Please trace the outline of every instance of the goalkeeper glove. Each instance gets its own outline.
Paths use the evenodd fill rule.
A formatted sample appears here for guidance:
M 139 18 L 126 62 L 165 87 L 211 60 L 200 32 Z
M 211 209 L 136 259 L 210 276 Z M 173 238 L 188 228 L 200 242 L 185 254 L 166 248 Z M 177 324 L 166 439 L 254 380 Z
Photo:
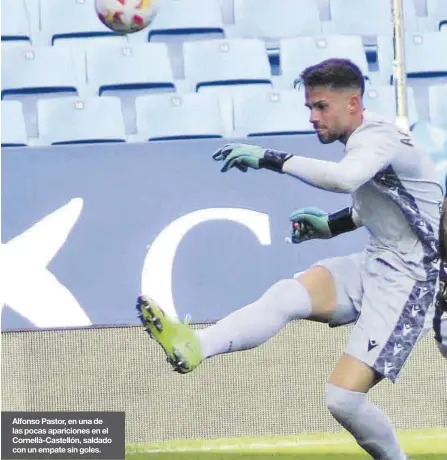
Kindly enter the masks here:
M 238 168 L 240 171 L 245 172 L 250 168 L 255 169 L 269 169 L 281 173 L 284 162 L 288 160 L 293 155 L 265 149 L 261 147 L 253 145 L 252 144 L 226 144 L 213 155 L 214 160 L 224 162 L 221 172 L 225 172 L 234 167 Z
M 328 215 L 325 211 L 314 207 L 306 207 L 298 210 L 291 214 L 289 218 L 292 223 L 291 243 L 297 244 L 312 239 L 328 239 L 343 233 L 353 230 L 357 227 L 352 216 L 352 208 L 345 208 L 333 214 Z

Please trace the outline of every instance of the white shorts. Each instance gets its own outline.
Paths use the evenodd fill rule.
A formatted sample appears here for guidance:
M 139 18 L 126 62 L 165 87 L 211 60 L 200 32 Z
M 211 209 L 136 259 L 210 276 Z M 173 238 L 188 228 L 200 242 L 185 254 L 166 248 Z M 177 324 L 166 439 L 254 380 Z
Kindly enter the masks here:
M 364 252 L 346 256 L 323 260 L 316 263 L 317 266 L 323 266 L 330 271 L 335 281 L 338 304 L 337 310 L 329 324 L 332 327 L 355 322 L 347 347 L 345 352 L 363 362 L 382 375 L 394 382 L 418 340 L 431 330 L 434 313 L 434 298 L 437 282 L 418 281 L 402 271 L 397 270 L 381 259 Z

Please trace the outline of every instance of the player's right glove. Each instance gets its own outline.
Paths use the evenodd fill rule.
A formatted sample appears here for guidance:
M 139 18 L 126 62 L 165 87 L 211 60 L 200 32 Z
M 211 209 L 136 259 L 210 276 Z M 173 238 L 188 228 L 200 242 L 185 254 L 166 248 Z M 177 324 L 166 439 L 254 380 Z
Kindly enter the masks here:
M 298 210 L 292 213 L 289 218 L 292 223 L 291 242 L 295 244 L 298 244 L 311 239 L 328 239 L 333 236 L 329 227 L 328 214 L 324 211 L 315 207 L 307 207 Z

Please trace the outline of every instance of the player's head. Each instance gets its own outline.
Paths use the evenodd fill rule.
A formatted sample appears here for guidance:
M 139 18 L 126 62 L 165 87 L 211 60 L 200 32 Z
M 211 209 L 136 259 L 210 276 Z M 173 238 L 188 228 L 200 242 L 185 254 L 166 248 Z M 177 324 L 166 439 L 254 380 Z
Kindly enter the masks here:
M 306 105 L 310 110 L 310 122 L 314 125 L 320 142 L 326 144 L 339 140 L 345 143 L 349 136 L 361 123 L 363 109 L 362 98 L 364 91 L 364 78 L 360 69 L 353 63 L 346 59 L 334 59 L 326 60 L 316 65 L 306 68 L 301 75 L 301 81 L 304 85 L 306 96 Z

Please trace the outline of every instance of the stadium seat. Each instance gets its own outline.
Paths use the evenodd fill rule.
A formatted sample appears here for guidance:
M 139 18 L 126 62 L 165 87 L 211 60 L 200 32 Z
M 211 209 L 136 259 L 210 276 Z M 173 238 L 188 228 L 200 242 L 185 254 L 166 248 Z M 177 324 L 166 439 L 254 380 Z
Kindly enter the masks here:
M 377 61 L 379 69 L 380 78 L 381 84 L 389 84 L 392 82 L 393 68 L 394 55 L 393 42 L 392 38 L 388 36 L 378 36 L 377 39 Z
M 191 84 L 196 92 L 207 86 L 223 85 L 260 84 L 271 84 L 270 65 L 263 41 L 256 39 L 234 39 L 232 40 L 218 40 L 187 42 L 183 43 L 184 57 L 185 77 Z
M 430 119 L 433 124 L 440 126 L 447 130 L 447 84 L 443 84 L 441 85 L 433 85 L 429 87 L 429 109 Z
M 431 30 L 437 31 L 441 29 L 445 29 L 445 26 L 447 26 L 447 2 L 444 0 L 427 0 L 427 15 L 432 25 Z
M 65 98 L 41 99 L 37 102 L 37 108 L 40 144 L 46 145 L 88 143 L 107 142 L 125 142 L 125 132 L 120 99 L 116 97 L 97 97 L 86 99 L 75 97 L 67 97 Z
M 41 0 L 41 29 L 46 38 L 46 43 L 52 45 L 57 39 L 70 39 L 82 37 L 89 37 L 109 35 L 116 35 L 101 22 L 95 13 L 95 0 Z
M 305 105 L 304 92 L 298 91 L 290 90 L 277 92 L 273 91 L 266 91 L 265 93 L 253 94 L 239 94 L 234 96 L 234 123 L 236 135 L 241 136 L 272 135 L 315 133 L 312 125 L 309 121 L 310 111 Z
M 440 32 L 405 34 L 405 64 L 408 78 L 434 77 L 447 75 L 447 59 L 444 51 L 447 46 L 447 34 Z M 394 54 L 392 37 L 382 36 L 378 38 L 378 63 L 382 81 L 389 83 L 392 79 Z
M 9 95 L 44 93 L 67 92 L 77 92 L 77 84 L 72 56 L 70 52 L 66 50 L 49 47 L 41 47 L 37 48 L 29 47 L 18 47 L 2 48 L 2 98 Z
M 166 45 L 162 43 L 145 43 L 125 46 L 114 44 L 102 44 L 88 47 L 86 51 L 87 81 L 88 85 L 100 95 L 107 90 L 151 89 L 174 89 L 173 76 Z
M 234 36 L 245 38 L 261 38 L 267 40 L 277 40 L 281 38 L 321 34 L 321 27 L 318 8 L 315 0 L 263 0 L 261 8 L 258 0 L 234 0 L 234 12 L 235 24 L 233 32 Z
M 30 18 L 29 13 L 27 10 L 25 0 L 2 0 L 1 5 L 1 41 L 12 40 L 30 42 L 31 40 Z
M 135 99 L 138 137 L 142 140 L 147 140 L 151 141 L 158 140 L 204 138 L 222 138 L 224 130 L 218 98 L 206 94 L 190 93 L 181 96 L 176 94 L 159 94 L 140 96 Z
M 280 58 L 282 75 L 292 85 L 306 67 L 314 65 L 323 60 L 334 57 L 350 59 L 359 66 L 366 78 L 368 74 L 368 65 L 365 54 L 362 41 L 360 36 L 335 35 L 331 36 L 286 38 L 281 40 L 280 45 Z
M 330 11 L 331 19 L 324 30 L 328 33 L 341 34 L 350 34 L 366 36 L 392 35 L 392 8 L 390 0 L 330 0 Z M 405 30 L 411 32 L 418 31 L 418 23 L 413 0 L 404 0 L 404 10 Z
M 1 101 L 1 147 L 23 146 L 27 145 L 27 135 L 25 121 L 21 102 L 17 101 Z
M 446 54 L 447 44 L 447 34 L 439 32 L 430 32 L 423 34 L 418 33 L 414 34 L 406 34 L 405 51 L 407 73 L 408 77 L 430 77 L 443 76 L 447 75 L 447 58 Z
M 205 36 L 209 38 L 220 38 L 224 36 L 222 13 L 219 0 L 165 0 L 148 31 L 148 40 L 151 41 L 157 36 L 162 36 L 166 38 L 193 34 Z
M 396 118 L 397 111 L 395 90 L 394 86 L 388 85 L 389 86 L 366 87 L 363 100 L 365 108 L 382 115 L 387 118 L 394 121 Z M 413 125 L 418 119 L 416 104 L 414 93 L 412 88 L 407 88 L 407 108 L 408 118 L 410 125 Z

